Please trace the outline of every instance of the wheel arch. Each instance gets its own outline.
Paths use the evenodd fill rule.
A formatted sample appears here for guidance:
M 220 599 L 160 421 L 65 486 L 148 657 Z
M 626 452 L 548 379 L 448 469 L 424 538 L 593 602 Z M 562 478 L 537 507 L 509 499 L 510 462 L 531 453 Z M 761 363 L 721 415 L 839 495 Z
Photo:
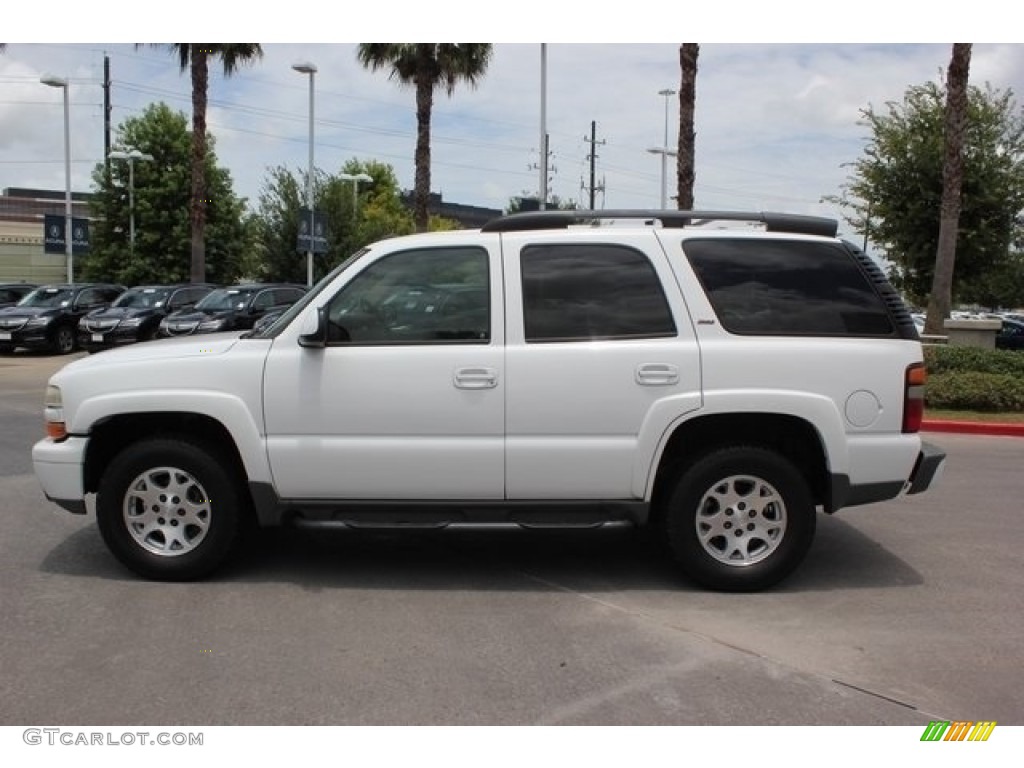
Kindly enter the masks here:
M 245 480 L 247 476 L 244 462 L 235 440 L 226 426 L 213 417 L 197 413 L 167 411 L 163 412 L 131 413 L 110 416 L 94 424 L 90 434 L 83 471 L 84 489 L 86 493 L 96 493 L 102 473 L 117 453 L 130 444 L 146 438 L 161 437 L 177 438 L 189 442 L 199 442 L 225 459 L 247 493 Z
M 654 475 L 651 497 L 652 516 L 657 517 L 674 479 L 682 469 L 708 453 L 730 446 L 747 446 L 764 448 L 780 454 L 792 462 L 805 478 L 815 503 L 827 510 L 832 509 L 832 482 L 823 438 L 809 421 L 795 415 L 763 412 L 742 413 L 712 414 L 697 417 L 679 424 L 667 438 Z

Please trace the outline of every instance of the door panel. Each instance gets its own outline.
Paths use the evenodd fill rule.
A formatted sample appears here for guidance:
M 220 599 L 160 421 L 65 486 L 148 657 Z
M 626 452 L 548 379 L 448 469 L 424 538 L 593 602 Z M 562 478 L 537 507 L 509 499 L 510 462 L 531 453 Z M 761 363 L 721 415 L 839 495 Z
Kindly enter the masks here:
M 505 236 L 504 251 L 508 297 L 506 367 L 510 386 L 507 393 L 506 490 L 509 499 L 632 499 L 634 492 L 635 455 L 641 429 L 664 429 L 648 416 L 658 402 L 672 397 L 675 413 L 700 407 L 699 353 L 692 325 L 663 253 L 652 232 L 626 237 L 616 233 L 614 247 L 605 233 L 586 230 L 569 244 L 563 236 L 547 244 L 539 233 Z
M 335 341 L 323 349 L 301 348 L 292 334 L 283 334 L 274 341 L 265 373 L 266 425 L 270 462 L 280 496 L 291 499 L 431 500 L 501 499 L 504 495 L 504 347 L 500 258 L 496 246 L 491 252 L 483 248 L 403 251 L 369 258 L 326 303 Z M 445 315 L 436 296 L 471 290 L 485 303 L 470 318 Z M 461 271 L 438 269 L 452 258 L 465 260 Z

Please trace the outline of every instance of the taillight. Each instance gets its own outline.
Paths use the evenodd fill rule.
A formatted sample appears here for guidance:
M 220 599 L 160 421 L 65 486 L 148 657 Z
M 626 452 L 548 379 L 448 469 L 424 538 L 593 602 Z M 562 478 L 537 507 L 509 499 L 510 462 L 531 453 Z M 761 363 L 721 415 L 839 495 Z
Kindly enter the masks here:
M 925 385 L 927 376 L 924 363 L 915 363 L 907 368 L 905 376 L 905 388 L 902 433 L 915 433 L 920 430 L 924 414 Z

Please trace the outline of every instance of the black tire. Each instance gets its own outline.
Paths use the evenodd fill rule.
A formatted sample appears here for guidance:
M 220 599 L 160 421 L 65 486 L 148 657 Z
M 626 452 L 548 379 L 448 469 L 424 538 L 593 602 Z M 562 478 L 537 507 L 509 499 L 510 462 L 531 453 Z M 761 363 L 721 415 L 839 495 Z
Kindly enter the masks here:
M 782 455 L 764 448 L 736 446 L 713 451 L 683 470 L 670 494 L 664 511 L 667 540 L 672 553 L 685 574 L 700 585 L 717 591 L 740 592 L 762 590 L 777 583 L 791 573 L 803 560 L 813 539 L 816 522 L 815 506 L 806 480 L 796 467 Z
M 53 345 L 54 351 L 58 354 L 64 355 L 69 354 L 75 350 L 77 345 L 76 333 L 74 329 L 67 325 L 59 325 L 53 333 Z
M 10 355 L 14 353 L 15 349 L 14 345 L 8 344 L 0 344 L 0 355 Z
M 99 484 L 96 506 L 98 527 L 105 542 L 117 559 L 139 575 L 153 580 L 188 581 L 203 578 L 222 565 L 234 550 L 245 514 L 244 497 L 237 479 L 229 464 L 207 446 L 176 438 L 154 438 L 128 445 L 110 462 Z

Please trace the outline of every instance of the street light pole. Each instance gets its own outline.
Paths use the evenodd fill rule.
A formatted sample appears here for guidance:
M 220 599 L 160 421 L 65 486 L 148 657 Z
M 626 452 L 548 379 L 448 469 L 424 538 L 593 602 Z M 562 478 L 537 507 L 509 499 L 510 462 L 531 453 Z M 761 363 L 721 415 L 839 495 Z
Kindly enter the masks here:
M 358 192 L 358 186 L 359 182 L 364 182 L 368 183 L 373 182 L 373 178 L 365 173 L 351 174 L 345 173 L 341 173 L 338 178 L 344 180 L 353 182 L 353 217 L 357 216 Z
M 313 255 L 315 222 L 314 203 L 314 106 L 315 90 L 314 83 L 317 67 L 309 62 L 303 62 L 292 65 L 293 70 L 309 76 L 309 121 L 308 172 L 306 196 L 308 209 L 310 213 L 309 230 L 309 244 L 307 252 L 307 285 L 311 287 L 313 283 Z
M 664 132 L 663 145 L 658 148 L 651 148 L 647 150 L 650 153 L 661 155 L 661 182 L 660 205 L 661 209 L 665 211 L 667 204 L 667 193 L 666 189 L 667 177 L 667 157 L 676 157 L 678 153 L 670 149 L 668 145 L 669 101 L 669 97 L 678 93 L 674 90 L 670 89 L 663 89 L 657 93 L 665 98 L 665 109 Z
M 64 127 L 65 181 L 65 247 L 67 278 L 68 284 L 73 284 L 73 253 L 72 208 L 71 171 L 69 101 L 69 83 L 67 79 L 45 74 L 41 79 L 42 84 L 63 89 Z
M 127 160 L 129 165 L 129 207 L 130 229 L 129 242 L 130 240 L 130 255 L 134 258 L 135 232 L 134 201 L 134 164 L 135 160 L 139 160 L 150 161 L 154 160 L 153 156 L 131 147 L 128 151 L 113 151 L 108 154 L 109 158 L 114 159 Z

